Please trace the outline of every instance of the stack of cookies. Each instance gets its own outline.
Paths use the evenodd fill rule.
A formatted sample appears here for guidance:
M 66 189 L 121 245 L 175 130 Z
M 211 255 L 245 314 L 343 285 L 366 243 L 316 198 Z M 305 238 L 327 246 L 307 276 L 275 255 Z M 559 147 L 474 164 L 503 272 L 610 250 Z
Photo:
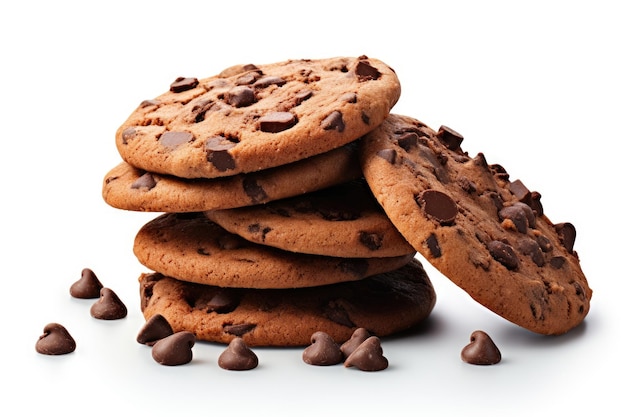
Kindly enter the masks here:
M 170 90 L 155 99 L 144 101 L 118 130 L 115 141 L 123 162 L 107 174 L 103 186 L 104 201 L 119 209 L 160 213 L 138 231 L 134 244 L 134 255 L 151 271 L 140 276 L 141 306 L 146 320 L 160 313 L 176 331 L 191 331 L 201 340 L 227 343 L 239 336 L 250 346 L 306 346 L 315 332 L 323 331 L 339 343 L 348 340 L 357 327 L 381 337 L 405 330 L 421 322 L 431 313 L 436 299 L 432 284 L 415 256 L 417 252 L 482 305 L 517 325 L 541 334 L 561 334 L 581 323 L 588 311 L 591 292 L 574 249 L 575 229 L 571 223 L 553 223 L 544 215 L 539 193 L 529 191 L 520 180 L 511 181 L 502 165 L 488 164 L 484 153 L 471 158 L 461 149 L 462 135 L 444 126 L 435 131 L 414 118 L 390 113 L 400 95 L 400 83 L 394 71 L 381 61 L 363 56 L 315 60 L 295 60 L 265 65 L 239 65 L 207 79 L 180 78 L 171 83 Z
M 339 343 L 348 340 L 356 328 L 367 328 L 373 335 L 384 336 L 415 326 L 430 314 L 435 302 L 435 292 L 421 264 L 414 258 L 416 251 L 398 231 L 373 196 L 364 179 L 358 157 L 358 139 L 384 122 L 400 95 L 400 83 L 394 71 L 381 61 L 363 57 L 289 61 L 275 64 L 234 66 L 209 79 L 179 78 L 172 83 L 169 92 L 141 104 L 118 130 L 115 141 L 123 161 L 107 174 L 102 188 L 105 202 L 119 209 L 160 213 L 137 232 L 133 249 L 140 263 L 152 271 L 140 276 L 141 308 L 147 320 L 157 314 L 164 316 L 175 331 L 192 331 L 199 340 L 227 343 L 239 336 L 250 346 L 305 346 L 316 331 L 324 331 Z

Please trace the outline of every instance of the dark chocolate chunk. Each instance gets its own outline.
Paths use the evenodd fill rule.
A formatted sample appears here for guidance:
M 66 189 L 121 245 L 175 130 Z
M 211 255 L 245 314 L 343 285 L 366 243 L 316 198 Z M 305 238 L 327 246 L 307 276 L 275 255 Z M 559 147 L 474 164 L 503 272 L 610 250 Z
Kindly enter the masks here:
M 129 140 L 131 140 L 136 134 L 137 133 L 135 128 L 133 127 L 129 127 L 125 129 L 124 129 L 122 133 L 122 142 L 124 145 L 128 144 Z
M 256 100 L 254 91 L 250 87 L 244 86 L 238 86 L 231 89 L 228 93 L 226 97 L 227 102 L 231 105 L 238 108 L 242 107 L 246 107 L 254 103 Z
M 245 343 L 241 337 L 235 337 L 229 344 L 226 350 L 223 351 L 218 358 L 218 364 L 222 369 L 239 371 L 244 370 L 250 370 L 256 368 L 258 365 L 258 357 Z
M 377 156 L 382 158 L 388 162 L 395 165 L 397 153 L 394 149 L 387 148 L 389 149 L 384 149 L 380 150 L 377 152 Z
M 504 207 L 498 213 L 501 220 L 507 219 L 511 220 L 515 226 L 516 230 L 521 233 L 527 233 L 529 227 L 534 228 L 535 226 L 535 217 L 530 207 L 523 203 L 517 202 L 510 206 Z
M 353 351 L 347 358 L 344 363 L 344 367 L 355 367 L 363 371 L 378 371 L 386 369 L 388 366 L 388 359 L 383 355 L 383 351 L 378 337 L 374 336 L 370 336 Z
M 155 99 L 151 99 L 147 100 L 143 100 L 138 107 L 143 108 L 152 106 L 156 106 L 160 104 L 160 101 Z
M 182 77 L 178 77 L 170 86 L 170 92 L 178 93 L 195 88 L 199 83 L 198 79 L 189 77 L 190 78 Z
M 233 335 L 238 336 L 242 336 L 247 333 L 253 330 L 256 326 L 256 324 L 242 323 L 244 324 L 225 324 L 223 327 L 224 332 Z
M 186 132 L 169 131 L 162 134 L 159 138 L 159 143 L 164 146 L 170 149 L 174 149 L 183 144 L 193 141 L 194 137 L 192 133 Z
M 366 61 L 361 60 L 356 64 L 355 72 L 357 76 L 359 81 L 363 81 L 376 80 L 380 78 L 381 74 L 376 68 L 371 65 Z
M 336 300 L 332 300 L 327 303 L 323 310 L 325 316 L 330 320 L 336 323 L 350 328 L 355 327 L 354 323 L 351 320 L 348 313 Z
M 243 179 L 243 183 L 242 183 L 245 194 L 249 197 L 254 204 L 262 202 L 268 198 L 268 196 L 263 188 L 258 184 L 254 178 L 248 176 Z
M 340 349 L 343 354 L 345 358 L 349 357 L 363 342 L 372 335 L 364 328 L 357 328 L 352 334 L 350 339 L 343 343 L 340 347 Z
M 263 89 L 261 88 L 266 88 L 272 85 L 283 86 L 286 82 L 287 81 L 282 78 L 277 76 L 268 76 L 261 78 L 256 81 L 253 86 L 256 88 Z
M 560 256 L 554 256 L 556 257 L 552 257 L 549 262 L 551 267 L 558 269 L 562 268 L 566 261 L 566 260 L 564 257 Z
M 573 249 L 575 241 L 576 235 L 576 230 L 573 224 L 565 222 L 566 223 L 560 223 L 555 225 L 555 229 L 561 241 L 561 242 L 569 253 L 573 253 Z
M 161 339 L 154 344 L 152 348 L 152 358 L 161 365 L 172 366 L 182 365 L 188 363 L 192 360 L 193 356 L 192 348 L 195 344 L 196 339 L 194 333 L 187 331 L 181 331 Z
M 218 171 L 223 172 L 235 168 L 236 165 L 233 156 L 227 151 L 236 146 L 237 143 L 229 139 L 222 136 L 215 136 L 215 137 L 208 139 L 205 144 L 205 149 L 207 152 L 207 161 L 213 164 Z
M 491 365 L 499 363 L 501 360 L 501 353 L 489 335 L 483 331 L 477 330 L 472 333 L 470 339 L 470 343 L 463 348 L 461 354 L 462 360 L 467 363 L 477 365 Z
M 509 245 L 505 243 L 500 241 L 495 240 L 488 243 L 487 247 L 492 257 L 497 261 L 503 265 L 510 270 L 514 270 L 518 268 L 519 264 L 519 260 L 513 248 Z
M 518 200 L 527 204 L 530 202 L 531 197 L 531 193 L 529 189 L 518 179 L 510 183 L 509 188 L 511 192 Z
M 430 234 L 426 241 L 427 246 L 431 254 L 434 258 L 439 258 L 442 254 L 441 249 L 439 245 L 438 240 L 435 234 Z
M 86 299 L 94 299 L 100 297 L 100 291 L 103 287 L 102 283 L 99 280 L 94 272 L 88 268 L 84 268 L 81 273 L 81 278 L 70 286 L 70 295 L 75 298 Z
M 343 360 L 343 355 L 340 348 L 328 334 L 322 331 L 317 331 L 311 337 L 311 344 L 303 351 L 302 358 L 305 363 L 318 366 L 326 366 L 338 364 Z
M 154 177 L 150 172 L 146 172 L 134 181 L 131 185 L 131 189 L 141 189 L 143 188 L 149 190 L 155 187 L 157 183 Z
M 443 192 L 432 189 L 428 189 L 421 192 L 416 199 L 417 202 L 425 213 L 438 221 L 443 225 L 449 225 L 453 224 L 458 211 L 456 204 L 453 199 Z
M 344 132 L 345 126 L 341 112 L 337 111 L 332 111 L 321 123 L 321 127 L 325 130 L 336 130 L 339 132 Z
M 412 148 L 414 148 L 417 146 L 418 139 L 418 135 L 414 132 L 406 132 L 396 139 L 399 146 L 409 153 Z
M 117 320 L 126 317 L 127 313 L 127 308 L 114 291 L 106 287 L 105 287 L 100 290 L 100 298 L 92 306 L 90 310 L 91 316 L 97 319 L 108 320 Z
M 144 344 L 148 346 L 153 346 L 157 341 L 173 334 L 174 332 L 171 326 L 165 317 L 160 314 L 156 314 L 146 321 L 138 333 L 136 340 L 139 344 Z
M 530 257 L 535 264 L 540 267 L 544 266 L 545 260 L 542 249 L 537 241 L 530 238 L 521 239 L 518 243 L 518 247 L 521 253 Z
M 76 348 L 76 342 L 64 326 L 57 323 L 49 323 L 44 327 L 43 332 L 35 344 L 35 348 L 38 353 L 48 355 L 61 355 L 73 352 Z
M 297 122 L 297 117 L 293 114 L 289 112 L 270 112 L 259 119 L 260 130 L 264 132 L 271 133 L 277 133 L 288 129 L 294 126 Z
M 449 149 L 453 151 L 459 150 L 461 144 L 463 140 L 463 136 L 454 130 L 446 126 L 442 125 L 439 129 L 437 133 L 437 138 Z
M 187 300 L 191 307 L 207 312 L 216 312 L 220 314 L 231 312 L 239 305 L 240 298 L 235 289 L 229 288 L 218 288 L 214 291 L 198 291 L 189 296 Z
M 376 233 L 371 232 L 361 231 L 359 234 L 359 242 L 369 249 L 373 251 L 378 250 L 382 246 L 383 240 L 383 236 Z

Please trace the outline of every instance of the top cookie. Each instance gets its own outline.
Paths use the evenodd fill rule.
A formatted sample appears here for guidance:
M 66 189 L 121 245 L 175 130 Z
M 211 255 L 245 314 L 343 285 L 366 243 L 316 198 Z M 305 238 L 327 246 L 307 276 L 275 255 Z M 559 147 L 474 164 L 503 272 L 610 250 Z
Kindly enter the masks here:
M 400 97 L 400 83 L 394 71 L 381 61 L 363 56 L 356 58 L 345 57 L 317 60 L 294 60 L 264 65 L 247 65 L 231 67 L 216 76 L 199 80 L 195 78 L 178 78 L 170 87 L 170 91 L 152 100 L 144 101 L 116 132 L 116 144 L 122 159 L 131 165 L 144 170 L 186 178 L 213 178 L 257 171 L 289 163 L 328 151 L 353 141 L 382 123 Z
M 361 140 L 360 158 L 363 173 L 374 195 L 399 231 L 430 263 L 480 303 L 499 315 L 529 330 L 543 334 L 558 334 L 566 332 L 583 321 L 589 309 L 592 292 L 581 269 L 577 254 L 574 250 L 575 228 L 571 223 L 554 224 L 544 215 L 539 193 L 529 191 L 520 180 L 512 181 L 502 166 L 488 164 L 482 152 L 472 158 L 460 149 L 463 136 L 443 125 L 437 133 L 416 119 L 391 114 L 382 125 Z

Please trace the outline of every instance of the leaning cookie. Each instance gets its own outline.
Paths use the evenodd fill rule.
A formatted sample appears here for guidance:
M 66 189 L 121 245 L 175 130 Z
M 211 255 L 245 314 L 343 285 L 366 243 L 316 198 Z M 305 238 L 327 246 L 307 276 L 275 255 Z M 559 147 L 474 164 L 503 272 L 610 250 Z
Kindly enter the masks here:
M 257 288 L 291 288 L 306 287 L 358 280 L 377 274 L 397 269 L 411 261 L 416 251 L 402 256 L 382 258 L 346 258 L 300 254 L 250 242 L 225 230 L 205 217 L 202 213 L 165 213 L 144 225 L 135 236 L 134 252 L 141 264 L 152 270 L 181 280 L 204 284 L 226 287 Z
M 156 273 L 142 274 L 140 278 L 141 309 L 146 319 L 158 314 L 164 315 L 175 331 L 191 331 L 200 340 L 223 343 L 227 343 L 240 336 L 248 346 L 303 346 L 310 343 L 311 335 L 318 331 L 324 331 L 339 343 L 348 340 L 356 328 L 365 328 L 372 334 L 383 337 L 408 329 L 422 322 L 428 317 L 436 302 L 435 291 L 421 264 L 414 260 L 397 270 L 358 281 L 309 288 L 269 290 L 237 289 L 194 284 L 178 280 Z
M 107 173 L 103 182 L 102 194 L 105 202 L 113 207 L 125 210 L 152 212 L 192 212 L 248 206 L 293 196 L 321 189 L 360 177 L 361 173 L 355 153 L 356 143 L 353 142 L 334 150 L 286 165 L 251 173 L 211 179 L 187 179 L 161 174 L 151 173 L 134 167 L 124 162 L 115 167 Z
M 252 172 L 286 164 L 328 151 L 353 141 L 380 124 L 400 97 L 400 84 L 394 70 L 378 59 L 362 56 L 357 58 L 346 57 L 312 60 L 295 60 L 263 65 L 241 65 L 230 68 L 218 75 L 203 79 L 181 77 L 173 82 L 169 91 L 152 100 L 145 100 L 116 131 L 116 145 L 122 159 L 131 165 L 150 172 L 166 174 L 187 178 L 212 178 Z
M 227 230 L 255 243 L 267 245 L 294 252 L 328 256 L 351 257 L 390 257 L 414 254 L 415 250 L 397 230 L 372 195 L 363 179 L 348 182 L 313 192 L 260 205 L 223 210 L 206 211 L 206 216 Z
M 578 256 L 574 249 L 575 228 L 571 223 L 553 224 L 543 212 L 539 193 L 530 192 L 519 179 L 511 182 L 502 165 L 489 165 L 482 152 L 472 158 L 461 150 L 462 135 L 444 126 L 437 133 L 421 122 L 405 116 L 391 115 L 379 128 L 364 137 L 361 142 L 360 159 L 364 175 L 374 195 L 397 228 L 405 237 L 429 262 L 481 304 L 510 321 L 532 331 L 543 334 L 558 334 L 566 332 L 581 323 L 589 311 L 592 292 L 581 269 Z

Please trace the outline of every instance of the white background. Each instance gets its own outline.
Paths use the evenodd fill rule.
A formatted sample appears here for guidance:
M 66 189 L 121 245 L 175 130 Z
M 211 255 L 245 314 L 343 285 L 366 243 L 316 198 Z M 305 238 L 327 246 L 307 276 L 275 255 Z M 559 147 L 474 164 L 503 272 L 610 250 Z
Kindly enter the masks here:
M 408 413 L 415 415 L 564 415 L 572 412 L 617 415 L 623 413 L 624 333 L 623 206 L 624 123 L 625 113 L 624 14 L 618 1 L 430 1 L 275 1 L 176 1 L 74 2 L 58 1 L 3 2 L 0 8 L 0 164 L 2 187 L 1 272 L 0 415 L 64 414 L 69 415 L 110 415 L 115 412 L 151 415 L 231 413 L 235 415 L 382 415 Z M 177 76 L 207 77 L 233 64 L 276 62 L 292 58 L 319 58 L 363 55 L 380 58 L 396 70 L 402 83 L 402 97 L 393 112 L 418 118 L 436 129 L 443 123 L 464 134 L 463 148 L 471 155 L 484 151 L 489 162 L 503 164 L 510 174 L 541 194 L 546 213 L 554 222 L 571 221 L 579 231 L 575 248 L 594 293 L 591 310 L 584 324 L 560 338 L 535 335 L 493 315 L 436 271 L 428 270 L 439 298 L 431 318 L 423 330 L 382 342 L 391 368 L 371 374 L 341 367 L 317 368 L 302 363 L 300 349 L 256 349 L 261 365 L 253 371 L 237 373 L 220 369 L 216 363 L 223 346 L 197 343 L 192 364 L 165 368 L 152 360 L 149 348 L 134 342 L 143 321 L 139 308 L 137 277 L 146 270 L 132 256 L 132 242 L 137 229 L 155 215 L 120 211 L 105 204 L 100 194 L 103 175 L 120 161 L 114 143 L 115 130 L 141 101 L 159 95 Z M 112 322 L 97 321 L 88 314 L 92 301 L 71 299 L 68 290 L 85 266 L 94 270 L 104 285 L 114 290 L 130 309 L 127 318 Z M 503 361 L 494 367 L 477 367 L 461 362 L 460 351 L 476 328 L 488 332 L 502 351 Z M 73 354 L 55 358 L 37 354 L 33 348 L 46 323 L 62 322 L 79 345 Z

